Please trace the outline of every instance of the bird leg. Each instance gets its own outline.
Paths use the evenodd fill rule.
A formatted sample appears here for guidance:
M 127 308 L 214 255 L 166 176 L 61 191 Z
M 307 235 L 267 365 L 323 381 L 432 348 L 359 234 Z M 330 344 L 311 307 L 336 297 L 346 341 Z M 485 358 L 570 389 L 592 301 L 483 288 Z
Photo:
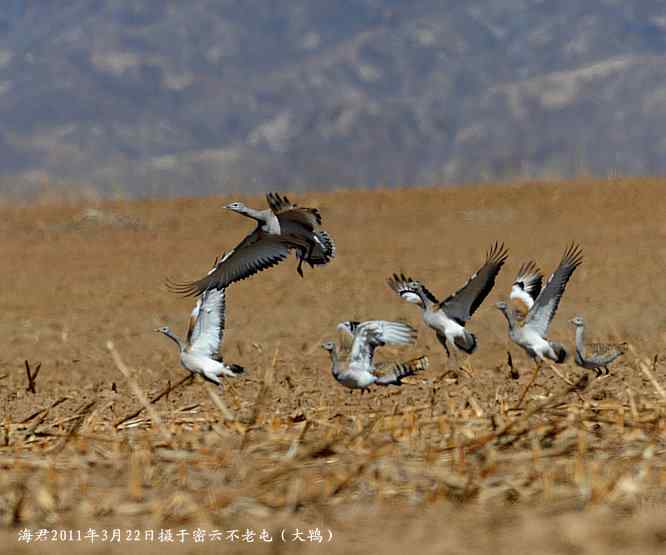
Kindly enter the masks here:
M 520 375 L 518 371 L 514 368 L 511 353 L 510 351 L 507 351 L 507 364 L 509 368 L 510 372 L 510 377 L 513 379 L 519 379 Z
M 308 247 L 307 254 L 305 258 L 309 261 L 310 257 L 311 257 L 314 250 L 315 244 L 314 242 L 310 242 L 309 244 L 308 242 Z
M 437 339 L 444 348 L 446 352 L 448 359 L 451 356 L 449 348 L 448 348 L 446 336 L 438 332 L 436 334 Z
M 535 382 L 541 368 L 541 361 L 536 360 L 536 367 L 534 372 L 530 380 L 522 392 L 515 407 L 516 408 L 520 408 L 525 397 L 527 393 L 530 388 Z
M 297 271 L 301 278 L 304 278 L 302 267 L 304 260 L 309 261 L 310 258 L 314 249 L 314 243 L 308 243 L 307 249 L 301 255 L 299 258 L 299 263 L 297 269 Z M 310 263 L 311 267 L 313 265 Z

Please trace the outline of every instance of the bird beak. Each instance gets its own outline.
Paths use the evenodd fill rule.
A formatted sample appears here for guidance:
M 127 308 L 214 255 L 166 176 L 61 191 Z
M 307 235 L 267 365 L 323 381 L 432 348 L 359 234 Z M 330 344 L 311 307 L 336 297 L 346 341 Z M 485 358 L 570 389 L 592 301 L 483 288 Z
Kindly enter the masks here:
M 156 328 L 152 331 L 156 332 L 160 332 L 160 329 L 158 328 Z

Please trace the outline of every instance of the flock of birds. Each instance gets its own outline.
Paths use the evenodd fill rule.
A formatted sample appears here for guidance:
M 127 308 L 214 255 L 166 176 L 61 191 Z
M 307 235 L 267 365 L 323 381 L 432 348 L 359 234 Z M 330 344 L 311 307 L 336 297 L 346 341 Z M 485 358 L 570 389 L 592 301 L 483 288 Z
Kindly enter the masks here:
M 322 219 L 318 209 L 298 206 L 277 193 L 267 193 L 268 209 L 253 209 L 239 202 L 228 204 L 226 208 L 256 221 L 256 228 L 233 249 L 223 254 L 204 277 L 191 282 L 181 283 L 167 282 L 167 286 L 176 293 L 200 297 L 191 313 L 185 340 L 179 339 L 167 326 L 156 329 L 178 344 L 181 366 L 219 385 L 221 376 L 236 376 L 244 372 L 243 367 L 225 362 L 220 353 L 225 325 L 225 291 L 230 285 L 274 266 L 294 252 L 298 260 L 297 271 L 302 278 L 304 262 L 313 267 L 328 264 L 336 255 L 335 243 L 330 235 L 320 227 Z M 557 364 L 565 361 L 569 353 L 561 343 L 548 339 L 548 328 L 555 315 L 568 282 L 583 260 L 581 248 L 572 242 L 566 249 L 557 267 L 543 285 L 544 277 L 534 261 L 523 264 L 518 271 L 509 295 L 509 303 L 499 301 L 495 306 L 507 318 L 509 338 L 537 363 L 530 385 L 546 361 Z M 464 327 L 493 288 L 498 274 L 507 260 L 508 250 L 496 242 L 487 253 L 484 263 L 459 290 L 440 301 L 423 283 L 403 274 L 394 274 L 387 280 L 388 286 L 405 301 L 419 306 L 425 324 L 434 331 L 449 358 L 470 355 L 478 348 L 477 337 Z M 381 320 L 344 321 L 336 327 L 351 344 L 345 357 L 334 341 L 327 341 L 321 345 L 330 354 L 332 375 L 342 386 L 363 391 L 373 385 L 401 385 L 402 379 L 429 368 L 428 358 L 424 356 L 408 361 L 382 364 L 374 361 L 375 349 L 386 345 L 407 345 L 415 343 L 418 332 L 408 323 Z M 625 344 L 586 344 L 584 340 L 584 319 L 577 315 L 571 322 L 576 328 L 575 362 L 581 367 L 595 371 L 598 376 L 608 372 L 608 365 L 624 353 Z

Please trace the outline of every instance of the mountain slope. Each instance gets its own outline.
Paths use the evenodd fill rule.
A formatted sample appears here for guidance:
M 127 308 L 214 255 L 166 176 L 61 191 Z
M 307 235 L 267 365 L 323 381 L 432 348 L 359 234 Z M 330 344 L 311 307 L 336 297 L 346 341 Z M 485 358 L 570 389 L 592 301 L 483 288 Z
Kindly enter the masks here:
M 666 120 L 666 5 L 660 1 L 628 6 L 622 1 L 564 1 L 556 3 L 528 0 L 449 2 L 425 0 L 414 4 L 387 0 L 266 2 L 258 0 L 204 0 L 193 3 L 157 1 L 68 0 L 56 3 L 16 0 L 0 18 L 0 173 L 4 187 L 42 179 L 93 184 L 102 191 L 123 190 L 139 194 L 199 194 L 222 190 L 431 183 L 533 175 L 566 175 L 579 172 L 660 173 L 666 170 L 665 146 L 659 132 Z

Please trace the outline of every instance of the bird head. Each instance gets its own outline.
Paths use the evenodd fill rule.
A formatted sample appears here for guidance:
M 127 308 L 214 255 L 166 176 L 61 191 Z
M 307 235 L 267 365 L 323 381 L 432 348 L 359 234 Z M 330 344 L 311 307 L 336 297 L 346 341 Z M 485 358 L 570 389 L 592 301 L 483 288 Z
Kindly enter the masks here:
M 167 334 L 170 333 L 170 328 L 167 326 L 163 326 L 153 330 L 154 332 L 158 332 L 163 334 Z
M 247 207 L 244 203 L 240 202 L 234 202 L 224 205 L 224 208 L 231 210 L 235 212 L 242 213 L 246 211 Z
M 582 317 L 581 316 L 577 316 L 572 319 L 568 322 L 570 323 L 577 327 L 583 326 L 584 325 L 584 321 Z
M 334 351 L 336 346 L 334 341 L 327 341 L 323 343 L 322 342 L 321 346 L 323 349 L 329 352 L 333 352 Z
M 506 302 L 502 301 L 495 303 L 495 307 L 499 310 L 503 312 L 505 312 L 508 310 L 508 306 Z

